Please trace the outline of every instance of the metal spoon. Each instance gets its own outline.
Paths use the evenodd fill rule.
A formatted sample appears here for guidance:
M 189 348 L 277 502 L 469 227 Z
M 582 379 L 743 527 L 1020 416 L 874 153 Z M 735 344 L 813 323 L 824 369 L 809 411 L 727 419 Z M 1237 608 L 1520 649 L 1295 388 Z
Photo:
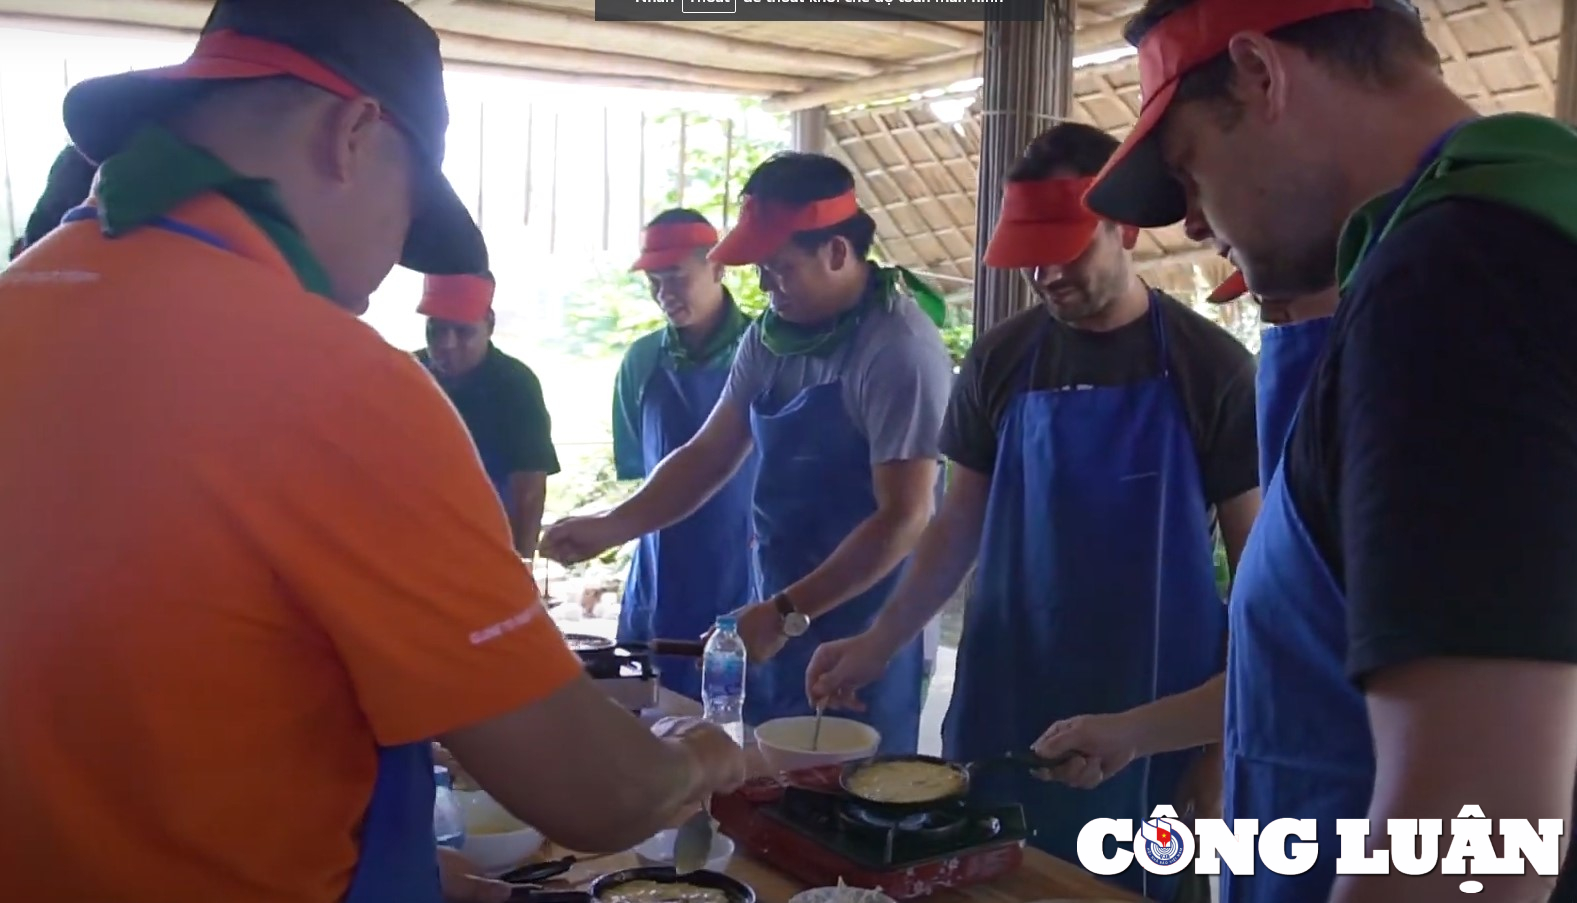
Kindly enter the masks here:
M 705 868 L 710 854 L 715 829 L 715 825 L 707 807 L 703 808 L 685 821 L 676 832 L 673 854 L 673 861 L 676 874 L 682 876 Z
M 812 752 L 819 750 L 819 737 L 822 725 L 822 721 L 825 705 L 817 705 L 816 710 L 812 740 L 810 748 Z

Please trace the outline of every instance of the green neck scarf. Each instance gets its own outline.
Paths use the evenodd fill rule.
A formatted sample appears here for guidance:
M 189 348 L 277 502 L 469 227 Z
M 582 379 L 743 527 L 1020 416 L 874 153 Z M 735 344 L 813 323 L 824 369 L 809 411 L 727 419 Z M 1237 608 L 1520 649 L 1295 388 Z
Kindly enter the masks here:
M 831 322 L 812 326 L 787 322 L 769 309 L 760 320 L 760 336 L 767 349 L 778 356 L 796 356 L 827 357 L 847 342 L 867 313 L 879 306 L 891 312 L 902 297 L 912 299 L 940 330 L 946 323 L 946 303 L 942 295 L 905 267 L 875 267 L 865 293 L 855 306 L 835 317 Z
M 329 298 L 331 286 L 326 272 L 307 248 L 271 181 L 242 176 L 212 154 L 185 142 L 161 127 L 149 127 L 140 132 L 123 151 L 102 163 L 96 195 L 101 229 L 106 236 L 117 237 L 152 223 L 188 201 L 208 192 L 217 192 L 242 209 L 254 223 L 271 240 L 307 290 Z
M 1538 218 L 1577 241 L 1577 130 L 1550 118 L 1516 113 L 1482 117 L 1456 129 L 1412 185 L 1372 200 L 1355 212 L 1345 225 L 1338 247 L 1338 284 L 1348 286 L 1365 258 L 1398 224 L 1434 202 L 1449 199 L 1476 199 L 1503 204 Z
M 663 350 L 678 369 L 705 366 L 732 349 L 751 322 L 750 318 L 738 308 L 728 290 L 724 288 L 725 311 L 722 319 L 698 349 L 693 351 L 685 344 L 678 330 L 670 324 L 665 328 L 662 341 Z

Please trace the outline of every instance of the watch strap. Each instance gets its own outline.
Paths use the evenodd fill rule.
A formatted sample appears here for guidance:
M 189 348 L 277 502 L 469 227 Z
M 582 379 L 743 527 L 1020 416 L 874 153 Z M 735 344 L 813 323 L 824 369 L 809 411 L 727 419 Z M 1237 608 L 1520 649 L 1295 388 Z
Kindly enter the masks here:
M 798 611 L 792 603 L 787 594 L 779 592 L 772 599 L 775 609 L 781 618 L 786 618 Z

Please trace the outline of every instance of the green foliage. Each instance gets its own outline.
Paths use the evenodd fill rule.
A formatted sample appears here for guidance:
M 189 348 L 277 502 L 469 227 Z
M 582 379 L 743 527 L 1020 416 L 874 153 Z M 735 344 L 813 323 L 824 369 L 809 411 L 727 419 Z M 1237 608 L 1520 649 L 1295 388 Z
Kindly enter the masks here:
M 620 355 L 637 338 L 661 326 L 661 315 L 639 275 L 610 266 L 600 266 L 595 277 L 586 282 L 577 293 L 576 302 L 567 312 L 564 320 L 563 347 L 569 353 L 582 358 L 599 359 Z
M 942 329 L 943 340 L 956 366 L 961 363 L 973 340 L 973 309 L 967 305 L 950 304 L 948 324 Z

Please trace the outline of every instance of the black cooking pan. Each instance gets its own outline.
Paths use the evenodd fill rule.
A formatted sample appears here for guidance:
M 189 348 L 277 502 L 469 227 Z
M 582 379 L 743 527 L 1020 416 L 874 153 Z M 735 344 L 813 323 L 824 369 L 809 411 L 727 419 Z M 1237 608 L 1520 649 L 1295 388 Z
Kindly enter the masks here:
M 1056 757 L 1047 759 L 1028 752 L 1012 752 L 993 758 L 965 764 L 955 763 L 938 757 L 922 755 L 894 755 L 878 756 L 846 763 L 841 770 L 839 784 L 844 794 L 874 814 L 897 819 L 930 811 L 962 801 L 969 795 L 972 772 L 984 767 L 1011 766 L 1036 770 L 1053 769 L 1069 761 L 1079 754 L 1071 751 Z M 901 803 L 876 801 L 862 796 L 851 788 L 852 778 L 864 770 L 883 763 L 918 762 L 946 769 L 957 776 L 956 790 L 924 800 Z
M 595 654 L 612 650 L 615 645 L 614 640 L 599 636 L 568 633 L 563 636 L 571 650 L 583 656 L 590 654 Z
M 679 877 L 672 866 L 652 866 L 627 869 L 602 875 L 592 882 L 589 889 L 593 899 L 601 900 L 604 894 L 620 885 L 634 881 L 651 881 L 661 883 L 680 883 L 720 890 L 726 894 L 730 903 L 757 903 L 755 891 L 747 885 L 725 874 L 704 870 L 694 871 Z
M 609 638 L 570 633 L 564 635 L 566 642 L 582 661 L 589 675 L 598 679 L 620 677 L 626 664 L 646 662 L 648 656 L 663 655 L 700 658 L 704 650 L 704 643 L 698 641 L 670 640 L 659 639 L 644 643 L 619 644 Z
M 597 636 L 570 633 L 563 636 L 572 650 L 584 657 L 611 654 L 617 645 L 631 652 L 647 652 L 660 655 L 687 656 L 700 657 L 704 652 L 705 642 L 698 640 L 655 639 L 645 643 L 635 643 L 617 644 L 614 640 Z
M 628 644 L 628 648 L 639 649 L 643 648 L 656 655 L 700 658 L 704 654 L 705 643 L 698 640 L 687 640 L 655 639 L 643 644 Z

